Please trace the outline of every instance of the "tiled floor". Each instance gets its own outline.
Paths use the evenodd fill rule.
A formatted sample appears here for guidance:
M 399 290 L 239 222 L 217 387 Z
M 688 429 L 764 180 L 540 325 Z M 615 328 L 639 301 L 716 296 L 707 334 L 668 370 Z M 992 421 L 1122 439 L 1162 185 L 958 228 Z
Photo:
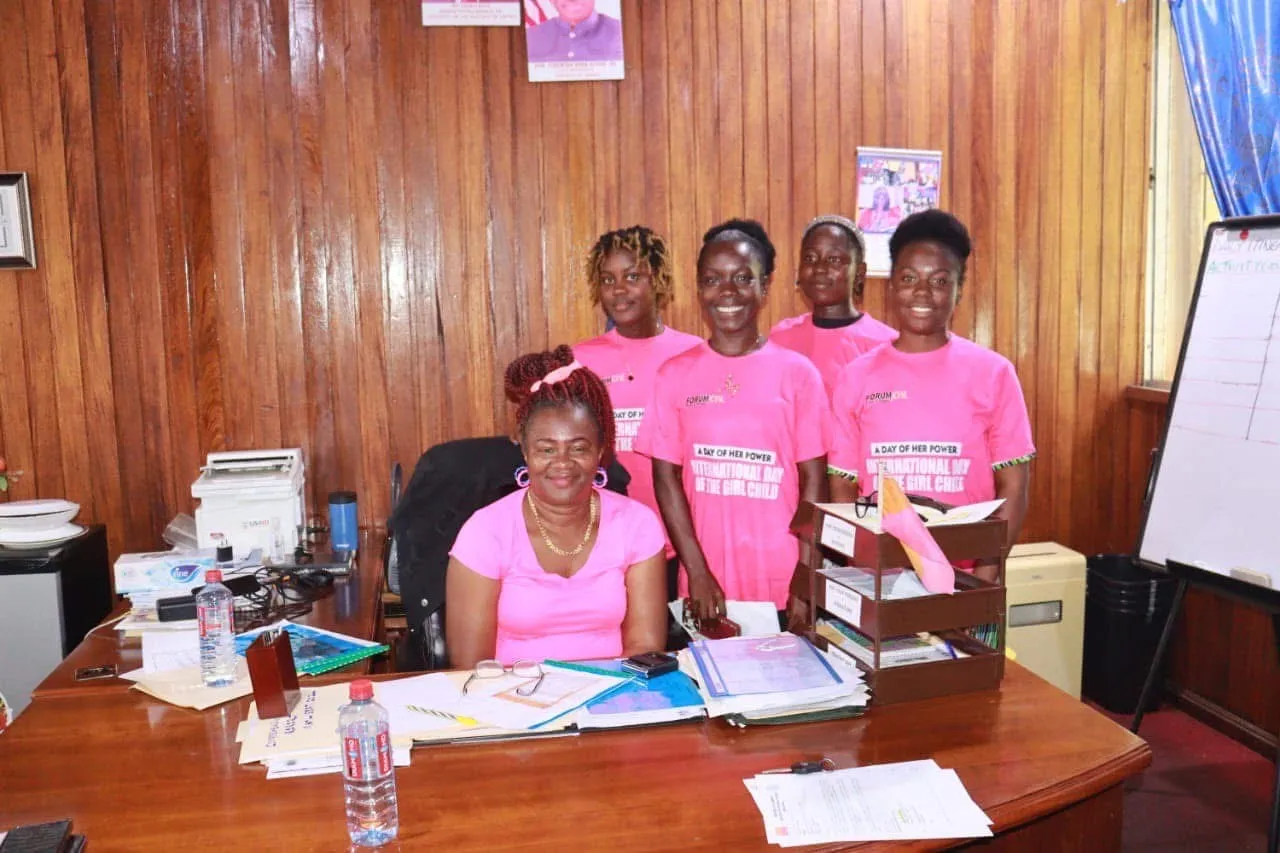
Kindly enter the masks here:
M 1153 764 L 1143 775 L 1127 784 L 1124 820 L 1124 851 L 1185 851 L 1191 853 L 1265 853 L 1275 775 L 1275 763 L 1178 710 L 1167 708 L 1145 715 L 1140 733 L 1153 749 Z M 1116 721 L 1128 727 L 1131 717 L 1109 714 Z

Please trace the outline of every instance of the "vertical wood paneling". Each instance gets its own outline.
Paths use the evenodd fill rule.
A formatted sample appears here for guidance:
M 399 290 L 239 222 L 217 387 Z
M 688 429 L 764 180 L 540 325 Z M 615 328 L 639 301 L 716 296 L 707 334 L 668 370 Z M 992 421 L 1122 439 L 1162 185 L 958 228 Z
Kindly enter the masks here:
M 399 0 L 186 0 L 22 1 L 0 4 L 0 25 L 27 38 L 0 56 L 0 167 L 31 173 L 41 269 L 0 273 L 0 453 L 29 473 L 12 496 L 71 495 L 111 528 L 113 550 L 151 548 L 168 517 L 189 507 L 189 484 L 207 450 L 301 444 L 307 453 L 313 507 L 334 487 L 358 488 L 365 521 L 385 518 L 387 468 L 444 439 L 508 429 L 500 371 L 517 352 L 585 338 L 603 325 L 584 295 L 582 256 L 600 231 L 644 221 L 668 236 L 679 265 L 671 325 L 702 331 L 691 278 L 701 232 L 721 218 L 744 214 L 764 221 L 780 251 L 766 322 L 803 310 L 793 286 L 799 230 L 817 212 L 852 212 L 857 145 L 943 148 L 944 202 L 970 225 L 976 244 L 956 329 L 1014 359 L 1026 389 L 1040 449 L 1026 538 L 1053 538 L 1087 551 L 1131 548 L 1124 509 L 1141 496 L 1136 481 L 1099 495 L 1097 469 L 1123 470 L 1140 435 L 1121 406 L 1121 390 L 1139 375 L 1151 7 L 1139 2 L 941 4 L 892 0 L 679 0 L 624 3 L 628 79 L 618 82 L 529 85 L 520 30 L 420 28 L 414 7 Z M 865 307 L 884 316 L 884 282 L 868 284 Z

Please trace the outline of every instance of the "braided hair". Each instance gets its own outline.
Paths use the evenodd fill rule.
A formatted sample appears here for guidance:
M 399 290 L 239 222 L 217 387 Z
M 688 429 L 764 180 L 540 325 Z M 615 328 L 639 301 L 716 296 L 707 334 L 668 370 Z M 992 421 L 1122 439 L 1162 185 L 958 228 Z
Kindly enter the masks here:
M 516 419 L 518 432 L 523 442 L 528 423 L 534 413 L 542 409 L 582 407 L 587 410 L 598 428 L 600 441 L 604 452 L 602 463 L 612 462 L 615 437 L 615 427 L 612 407 L 606 386 L 596 374 L 586 367 L 579 367 L 564 379 L 553 384 L 543 383 L 535 393 L 530 390 L 533 384 L 542 380 L 553 370 L 573 364 L 575 358 L 571 348 L 565 344 L 552 351 L 527 354 L 517 358 L 506 368 L 504 386 L 505 397 L 517 405 Z
M 669 248 L 664 238 L 645 226 L 635 225 L 630 227 L 611 231 L 601 235 L 591 249 L 586 260 L 586 276 L 593 305 L 599 305 L 601 301 L 601 265 L 610 252 L 619 250 L 629 252 L 639 264 L 647 265 L 652 281 L 651 285 L 658 311 L 664 309 L 670 302 L 674 290 L 672 273 L 673 265 Z
M 763 226 L 756 220 L 735 218 L 726 221 L 708 230 L 703 237 L 703 253 L 711 243 L 729 240 L 741 240 L 747 242 L 758 254 L 766 277 L 771 276 L 775 268 L 776 250 Z M 701 252 L 698 260 L 701 262 Z

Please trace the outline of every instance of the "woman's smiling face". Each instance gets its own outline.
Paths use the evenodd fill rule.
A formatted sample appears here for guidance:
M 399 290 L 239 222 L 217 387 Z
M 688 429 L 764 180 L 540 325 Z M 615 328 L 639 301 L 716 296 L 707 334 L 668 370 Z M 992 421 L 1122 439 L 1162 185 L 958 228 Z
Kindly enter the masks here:
M 748 240 L 725 239 L 707 244 L 700 253 L 697 277 L 698 297 L 708 323 L 715 332 L 724 335 L 736 333 L 756 326 L 758 315 L 767 292 L 768 277 L 763 274 L 763 265 Z

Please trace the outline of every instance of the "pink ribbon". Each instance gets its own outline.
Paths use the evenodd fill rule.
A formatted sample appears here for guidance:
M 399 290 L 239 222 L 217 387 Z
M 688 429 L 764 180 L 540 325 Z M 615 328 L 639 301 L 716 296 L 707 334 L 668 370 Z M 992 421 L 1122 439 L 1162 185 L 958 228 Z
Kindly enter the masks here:
M 576 360 L 567 365 L 555 369 L 551 371 L 541 380 L 535 381 L 530 388 L 530 393 L 536 393 L 539 389 L 545 385 L 554 385 L 568 378 L 574 371 L 583 366 Z

